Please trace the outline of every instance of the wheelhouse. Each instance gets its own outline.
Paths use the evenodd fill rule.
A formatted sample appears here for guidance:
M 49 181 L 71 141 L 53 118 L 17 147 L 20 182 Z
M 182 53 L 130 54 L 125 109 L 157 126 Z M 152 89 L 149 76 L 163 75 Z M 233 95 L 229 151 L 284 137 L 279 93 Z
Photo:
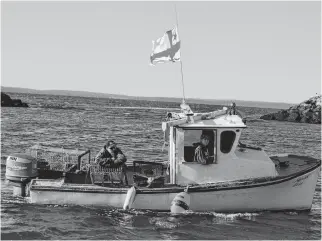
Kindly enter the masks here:
M 268 165 L 266 171 L 260 170 L 258 164 L 262 164 L 252 160 L 248 160 L 242 156 L 238 147 L 240 138 L 242 131 L 246 126 L 240 116 L 227 114 L 225 110 L 210 113 L 208 117 L 202 117 L 197 114 L 184 120 L 181 119 L 167 122 L 163 124 L 165 134 L 169 143 L 170 179 L 170 183 L 182 185 L 210 183 L 230 180 L 234 180 L 247 177 L 255 177 L 264 173 L 271 175 L 275 175 L 275 168 L 272 162 L 267 161 L 264 165 Z M 194 157 L 196 148 L 200 140 L 201 135 L 207 135 L 209 142 L 207 146 L 210 156 L 214 157 L 213 162 L 206 165 L 201 164 L 195 161 Z M 266 159 L 264 152 L 260 151 L 254 151 L 255 159 L 259 158 Z

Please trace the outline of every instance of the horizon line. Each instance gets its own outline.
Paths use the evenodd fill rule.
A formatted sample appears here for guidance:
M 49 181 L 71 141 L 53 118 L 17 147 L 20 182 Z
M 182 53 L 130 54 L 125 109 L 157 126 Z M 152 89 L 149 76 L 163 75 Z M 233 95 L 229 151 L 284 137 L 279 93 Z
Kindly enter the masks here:
M 154 96 L 142 96 L 123 94 L 108 93 L 91 91 L 83 90 L 79 90 L 59 89 L 38 89 L 23 87 L 5 86 L 1 85 L 1 87 L 8 88 L 15 88 L 31 90 L 38 91 L 65 91 L 78 92 L 82 92 L 94 94 L 112 95 L 128 97 L 141 98 L 139 97 L 146 98 L 157 98 L 176 99 L 183 99 L 182 97 L 174 97 Z M 255 102 L 279 104 L 298 104 L 296 103 L 287 102 L 275 101 L 271 101 L 253 100 L 227 99 L 220 99 L 222 98 L 214 99 L 195 97 L 187 97 L 184 99 L 189 100 L 193 100 L 208 101 L 227 101 L 236 102 L 240 101 L 245 102 Z M 317 95 L 318 93 L 314 94 Z M 2 88 L 1 91 L 2 93 Z

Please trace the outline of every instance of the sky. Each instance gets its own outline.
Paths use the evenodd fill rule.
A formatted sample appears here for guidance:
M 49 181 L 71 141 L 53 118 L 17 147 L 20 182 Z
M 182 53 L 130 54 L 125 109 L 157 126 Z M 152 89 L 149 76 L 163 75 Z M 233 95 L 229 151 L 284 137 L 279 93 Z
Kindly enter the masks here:
M 176 25 L 174 2 L 5 2 L 1 1 L 1 85 L 45 90 L 56 89 L 86 91 L 137 96 L 164 97 L 182 97 L 180 63 L 159 64 L 155 66 L 149 66 L 152 42 Z M 181 41 L 181 56 L 186 98 L 247 100 L 258 101 L 298 103 L 321 92 L 321 2 L 219 2 L 176 2 L 178 17 L 178 30 Z

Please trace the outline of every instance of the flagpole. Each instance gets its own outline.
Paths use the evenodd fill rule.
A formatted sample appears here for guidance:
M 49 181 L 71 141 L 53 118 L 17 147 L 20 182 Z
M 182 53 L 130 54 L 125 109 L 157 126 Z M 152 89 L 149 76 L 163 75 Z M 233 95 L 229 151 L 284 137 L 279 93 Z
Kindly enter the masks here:
M 183 105 L 185 102 L 185 91 L 184 87 L 183 72 L 182 62 L 181 53 L 182 43 L 180 39 L 180 59 L 181 75 L 182 88 L 183 94 Z M 179 34 L 178 19 L 176 7 L 176 5 L 174 2 L 175 12 L 176 17 L 177 31 L 179 36 L 180 36 Z

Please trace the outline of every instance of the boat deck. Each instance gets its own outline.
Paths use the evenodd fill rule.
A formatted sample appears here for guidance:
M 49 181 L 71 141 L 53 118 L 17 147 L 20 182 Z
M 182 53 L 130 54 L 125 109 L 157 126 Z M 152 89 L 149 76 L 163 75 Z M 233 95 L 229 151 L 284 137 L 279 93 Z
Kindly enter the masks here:
M 219 188 L 222 188 L 227 186 L 235 186 L 255 184 L 280 181 L 284 179 L 290 179 L 303 174 L 320 166 L 321 161 L 317 159 L 305 156 L 291 155 L 279 155 L 270 157 L 276 166 L 276 169 L 279 175 L 275 177 L 267 177 L 243 180 L 235 180 L 228 182 L 223 182 L 204 184 Z M 133 174 L 137 173 L 133 166 L 129 166 L 126 173 L 128 182 L 128 184 L 117 182 L 113 182 L 109 179 L 102 182 L 102 179 L 94 182 L 94 186 L 101 187 L 115 188 L 118 189 L 127 188 L 133 185 Z M 72 173 L 66 173 L 63 183 L 66 189 L 68 186 L 73 187 L 77 184 L 84 184 L 85 186 L 89 185 L 93 186 L 93 181 L 88 173 L 82 173 L 78 174 Z M 39 179 L 57 179 L 51 181 L 58 184 L 62 178 L 62 173 L 54 171 L 47 170 L 40 173 Z M 169 184 L 169 177 L 166 173 L 166 165 L 163 165 L 165 169 L 163 173 L 165 178 L 165 184 L 161 187 L 159 189 L 175 187 L 182 188 L 182 187 L 173 184 Z M 44 180 L 43 184 L 41 180 L 39 180 L 33 184 L 43 186 L 51 186 L 52 182 Z M 159 188 L 140 187 L 141 190 L 155 190 Z M 192 188 L 199 185 L 191 185 Z
M 313 167 L 320 163 L 321 161 L 317 159 L 311 157 L 295 155 L 287 154 L 283 155 L 279 155 L 269 157 L 275 163 L 278 174 L 282 177 L 292 175 L 296 173 L 304 171 Z

